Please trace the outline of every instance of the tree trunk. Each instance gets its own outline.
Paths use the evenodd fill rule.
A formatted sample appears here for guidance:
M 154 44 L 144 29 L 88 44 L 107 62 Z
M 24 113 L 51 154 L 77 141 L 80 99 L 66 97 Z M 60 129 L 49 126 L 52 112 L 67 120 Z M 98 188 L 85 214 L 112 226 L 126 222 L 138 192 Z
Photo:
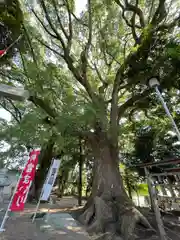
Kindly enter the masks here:
M 134 205 L 128 196 L 124 188 L 122 178 L 119 171 L 119 166 L 118 151 L 110 145 L 109 141 L 105 137 L 103 132 L 99 137 L 94 138 L 92 142 L 92 146 L 95 158 L 95 168 L 96 170 L 93 182 L 92 194 L 85 207 L 83 213 L 80 217 L 81 222 L 88 226 L 89 232 L 96 232 L 107 233 L 107 232 L 111 233 L 111 236 L 115 236 L 117 232 L 121 232 L 121 235 L 127 240 L 134 239 L 134 231 L 136 223 L 140 223 L 146 227 L 151 227 L 147 220 L 143 216 L 134 206 Z
M 80 153 L 79 158 L 79 170 L 78 185 L 78 205 L 81 206 L 82 204 L 82 179 L 83 163 L 83 157 L 82 146 L 82 142 L 80 138 L 79 145 L 79 149 Z
M 67 172 L 62 171 L 62 175 L 59 177 L 58 186 L 59 191 L 58 196 L 58 197 L 62 198 L 63 197 L 66 184 L 68 176 L 69 175 L 65 173 Z
M 39 162 L 38 162 L 40 166 L 38 170 L 36 172 L 35 178 L 33 183 L 32 188 L 29 195 L 28 197 L 28 201 L 30 202 L 34 199 L 36 199 L 36 201 L 38 201 L 41 190 L 42 187 L 48 171 L 49 167 L 50 166 L 53 155 L 54 140 L 54 136 L 52 136 L 49 140 L 49 141 L 42 149 L 39 158 Z
M 132 200 L 132 188 L 128 174 L 128 172 L 126 168 L 125 170 L 124 174 L 125 172 L 125 177 L 124 178 L 127 188 L 128 194 L 130 199 Z

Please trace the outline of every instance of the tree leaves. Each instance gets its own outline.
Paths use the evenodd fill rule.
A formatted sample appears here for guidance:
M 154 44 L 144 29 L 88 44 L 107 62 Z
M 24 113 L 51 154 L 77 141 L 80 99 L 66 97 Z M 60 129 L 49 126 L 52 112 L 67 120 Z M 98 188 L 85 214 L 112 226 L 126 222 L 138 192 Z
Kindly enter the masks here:
M 134 131 L 141 125 L 157 125 L 159 130 L 163 131 L 169 127 L 167 120 L 160 117 L 162 110 L 157 105 L 154 95 L 150 93 L 145 85 L 148 78 L 154 75 L 159 75 L 162 89 L 168 89 L 168 94 L 174 92 L 173 88 L 179 88 L 179 45 L 177 33 L 173 28 L 178 24 L 168 11 L 163 21 L 153 16 L 158 10 L 159 2 L 147 0 L 140 2 L 138 6 L 133 1 L 126 1 L 123 6 L 117 1 L 92 1 L 79 17 L 75 16 L 75 1 L 66 1 L 60 2 L 55 0 L 47 1 L 40 0 L 35 9 L 28 5 L 26 0 L 21 2 L 24 16 L 24 22 L 23 26 L 26 52 L 20 52 L 12 62 L 8 69 L 4 68 L 0 69 L 1 81 L 7 84 L 20 85 L 29 90 L 32 95 L 30 99 L 37 108 L 30 104 L 25 104 L 23 117 L 20 124 L 12 122 L 13 126 L 3 126 L 1 137 L 11 144 L 19 143 L 23 145 L 32 144 L 36 146 L 41 146 L 47 141 L 53 131 L 57 133 L 56 152 L 63 150 L 67 152 L 72 150 L 77 143 L 77 136 L 85 131 L 90 133 L 97 121 L 102 123 L 103 129 L 111 140 L 114 133 L 118 133 L 121 145 L 129 152 L 133 150 Z M 151 121 L 141 117 L 148 108 Z M 126 122 L 119 125 L 120 117 L 130 118 Z M 47 115 L 51 118 L 49 123 L 43 122 Z M 128 122 L 135 118 L 135 125 Z M 10 141 L 11 137 L 15 136 L 16 140 Z M 172 31 L 168 30 L 171 24 Z M 7 106 L 12 111 L 12 106 Z M 17 107 L 22 110 L 22 105 Z M 165 129 L 158 127 L 163 125 Z

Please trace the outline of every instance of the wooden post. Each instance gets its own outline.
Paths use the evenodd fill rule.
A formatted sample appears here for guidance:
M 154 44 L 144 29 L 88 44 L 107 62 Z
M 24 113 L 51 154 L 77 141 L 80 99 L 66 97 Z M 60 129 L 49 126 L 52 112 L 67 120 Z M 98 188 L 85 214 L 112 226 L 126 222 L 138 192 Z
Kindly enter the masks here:
M 168 239 L 166 233 L 164 229 L 164 227 L 160 212 L 158 205 L 158 203 L 155 189 L 152 184 L 152 181 L 148 170 L 145 166 L 144 170 L 145 168 L 145 172 L 147 179 L 147 181 L 149 188 L 152 200 L 152 202 L 153 206 L 156 219 L 158 227 L 160 238 L 162 240 L 166 240 Z
M 148 184 L 148 188 L 150 203 L 151 209 L 154 213 L 154 209 L 153 198 L 150 187 L 149 182 Z M 146 177 L 148 180 L 147 175 L 147 171 L 146 173 L 147 169 L 144 167 L 145 174 L 146 174 Z M 148 182 L 148 181 L 147 180 L 147 182 Z

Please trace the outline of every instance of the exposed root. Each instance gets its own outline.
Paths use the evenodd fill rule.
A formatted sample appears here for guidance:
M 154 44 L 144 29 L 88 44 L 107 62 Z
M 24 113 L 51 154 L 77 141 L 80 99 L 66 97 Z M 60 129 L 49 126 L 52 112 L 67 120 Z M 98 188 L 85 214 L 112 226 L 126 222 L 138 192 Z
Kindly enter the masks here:
M 135 239 L 136 235 L 135 237 L 134 231 L 136 227 L 136 224 L 141 224 L 145 227 L 149 229 L 152 229 L 152 227 L 145 217 L 135 208 L 133 207 L 125 212 L 125 215 L 124 213 L 122 217 L 121 215 L 121 233 L 123 236 L 125 240 L 131 240 Z
M 139 223 L 143 225 L 143 226 L 147 228 L 152 229 L 155 231 L 151 225 L 148 221 L 143 215 L 144 214 L 142 214 L 138 211 L 140 216 L 139 217 Z
M 104 239 L 109 240 L 123 240 L 121 237 L 108 232 L 102 234 L 98 234 L 91 236 L 91 239 L 93 240 L 106 240 Z
M 86 209 L 82 215 L 80 215 L 79 220 L 80 222 L 87 226 L 89 224 L 90 224 L 92 218 L 95 210 L 94 209 L 94 204 L 93 204 L 88 208 Z
M 103 199 L 99 197 L 95 197 L 94 199 L 95 221 L 94 220 L 90 227 L 88 227 L 88 231 L 93 232 L 105 232 L 106 225 L 107 223 L 112 221 L 113 217 L 111 208 L 107 205 Z
M 87 231 L 90 233 L 100 233 L 102 234 L 100 238 L 96 238 L 99 239 L 107 240 L 122 239 L 119 237 L 117 237 L 117 233 L 120 233 L 124 240 L 131 240 L 135 239 L 135 232 L 136 224 L 140 224 L 146 228 L 153 229 L 152 227 L 145 217 L 134 207 L 128 207 L 124 208 L 124 211 L 119 211 L 122 210 L 122 204 L 119 208 L 120 203 L 116 202 L 111 199 L 111 201 L 106 199 L 102 197 L 95 197 L 92 205 L 84 211 L 84 212 L 80 217 L 80 221 L 87 226 Z

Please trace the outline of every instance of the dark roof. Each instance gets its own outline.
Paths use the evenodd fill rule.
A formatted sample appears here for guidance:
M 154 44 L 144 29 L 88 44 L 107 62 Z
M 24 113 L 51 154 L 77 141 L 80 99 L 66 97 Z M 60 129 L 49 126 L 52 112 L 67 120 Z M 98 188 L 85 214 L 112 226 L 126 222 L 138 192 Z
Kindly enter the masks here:
M 133 166 L 135 167 L 139 167 L 141 168 L 148 167 L 163 166 L 173 164 L 180 164 L 180 159 L 175 159 L 171 160 L 167 160 L 158 162 L 145 163 L 136 165 Z

